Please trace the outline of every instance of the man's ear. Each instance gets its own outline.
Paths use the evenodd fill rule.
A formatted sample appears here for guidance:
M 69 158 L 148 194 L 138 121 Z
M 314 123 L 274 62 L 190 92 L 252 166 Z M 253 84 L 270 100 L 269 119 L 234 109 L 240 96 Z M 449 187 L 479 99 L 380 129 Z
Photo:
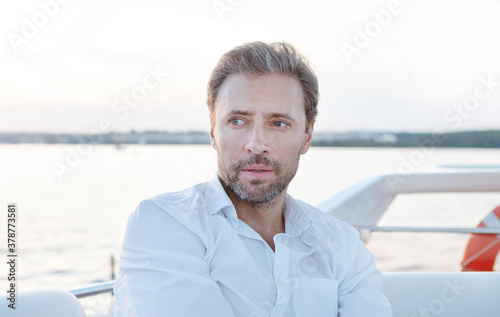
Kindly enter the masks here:
M 305 154 L 308 150 L 310 146 L 312 138 L 313 130 L 315 121 L 311 122 L 305 136 L 304 141 L 304 142 L 301 149 L 300 154 Z
M 210 142 L 212 146 L 215 150 L 217 150 L 217 146 L 215 140 L 214 131 L 214 127 L 212 126 L 210 130 Z

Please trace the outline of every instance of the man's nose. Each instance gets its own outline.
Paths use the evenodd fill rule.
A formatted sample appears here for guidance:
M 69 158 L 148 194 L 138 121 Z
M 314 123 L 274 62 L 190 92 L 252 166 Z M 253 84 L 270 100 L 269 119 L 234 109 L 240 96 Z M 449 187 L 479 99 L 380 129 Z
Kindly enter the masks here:
M 245 149 L 248 153 L 251 153 L 256 155 L 265 153 L 269 153 L 270 149 L 270 145 L 272 140 L 272 132 L 268 131 L 261 127 L 256 126 L 250 131 L 250 135 L 248 137 Z

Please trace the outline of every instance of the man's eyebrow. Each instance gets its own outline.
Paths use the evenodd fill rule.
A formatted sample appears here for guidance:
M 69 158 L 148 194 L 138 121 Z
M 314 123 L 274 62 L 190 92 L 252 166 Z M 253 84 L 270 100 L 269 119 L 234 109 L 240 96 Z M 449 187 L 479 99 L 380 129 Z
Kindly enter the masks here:
M 283 118 L 290 121 L 295 121 L 295 119 L 290 116 L 286 113 L 272 113 L 268 116 L 271 118 Z
M 233 110 L 228 113 L 228 116 L 235 115 L 251 115 L 252 113 L 248 111 L 237 110 Z

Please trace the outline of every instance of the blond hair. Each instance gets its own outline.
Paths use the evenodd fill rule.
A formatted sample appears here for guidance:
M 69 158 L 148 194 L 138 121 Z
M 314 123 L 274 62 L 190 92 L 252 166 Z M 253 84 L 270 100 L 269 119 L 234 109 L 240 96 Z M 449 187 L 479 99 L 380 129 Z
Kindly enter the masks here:
M 284 42 L 265 43 L 256 41 L 258 42 L 250 42 L 234 48 L 223 55 L 218 62 L 211 74 L 207 87 L 207 104 L 210 111 L 210 115 L 211 125 L 214 126 L 215 120 L 215 105 L 218 94 L 226 78 L 233 74 L 241 74 L 264 75 L 272 74 L 287 75 L 297 79 L 303 89 L 306 120 L 306 132 L 317 115 L 317 107 L 319 95 L 318 82 L 316 75 L 309 65 L 306 59 L 300 54 L 296 50 L 291 44 Z

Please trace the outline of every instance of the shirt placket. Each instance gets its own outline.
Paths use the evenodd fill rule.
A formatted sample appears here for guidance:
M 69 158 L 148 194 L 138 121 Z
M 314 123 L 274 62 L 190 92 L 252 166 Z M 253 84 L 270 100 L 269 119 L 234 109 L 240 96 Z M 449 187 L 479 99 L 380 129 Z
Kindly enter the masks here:
M 260 241 L 262 243 L 263 251 L 269 262 L 271 263 L 269 269 L 269 273 L 274 272 L 275 263 L 276 255 L 258 233 L 257 233 L 251 228 L 240 220 L 236 220 L 238 221 L 238 225 L 236 229 L 238 235 L 251 239 Z M 263 301 L 259 301 L 259 305 L 262 309 L 264 315 L 262 315 L 259 313 L 250 314 L 249 316 L 267 316 L 275 307 L 276 301 L 277 296 L 275 290 L 271 290 L 274 295 L 270 295 L 267 299 Z M 277 316 L 282 316 L 282 314 L 278 314 Z M 270 316 L 275 316 L 271 314 Z M 288 252 L 288 248 L 286 251 Z
M 290 253 L 289 249 L 285 244 L 286 235 L 281 234 L 275 237 L 275 250 L 274 275 L 277 292 L 276 302 L 274 308 L 271 313 L 270 317 L 281 317 L 285 313 L 290 297 L 290 287 L 291 283 L 290 278 Z

